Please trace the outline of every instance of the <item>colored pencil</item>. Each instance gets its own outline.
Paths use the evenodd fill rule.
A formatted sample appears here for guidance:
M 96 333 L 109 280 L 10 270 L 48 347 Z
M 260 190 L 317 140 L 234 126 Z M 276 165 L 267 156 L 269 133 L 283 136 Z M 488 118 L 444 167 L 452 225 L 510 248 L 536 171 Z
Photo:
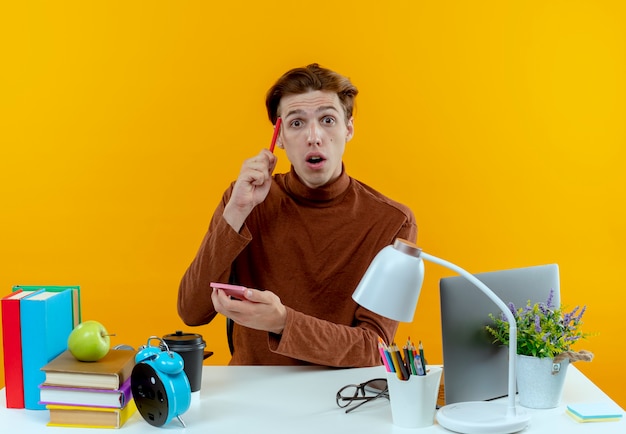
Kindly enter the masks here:
M 419 341 L 419 354 L 420 356 L 422 369 L 424 373 L 423 375 L 427 374 L 426 373 L 426 369 L 424 353 L 423 346 L 421 341 Z
M 279 133 L 282 120 L 280 117 L 278 117 L 275 125 L 272 140 L 270 146 L 270 152 L 274 152 L 275 145 Z

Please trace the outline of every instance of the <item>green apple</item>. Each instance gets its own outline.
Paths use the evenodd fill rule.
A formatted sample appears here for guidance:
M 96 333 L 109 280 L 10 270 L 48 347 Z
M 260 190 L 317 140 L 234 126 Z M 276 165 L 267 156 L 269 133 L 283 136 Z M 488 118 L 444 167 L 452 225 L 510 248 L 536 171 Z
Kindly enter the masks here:
M 88 362 L 92 362 L 97 361 L 104 357 L 109 351 L 110 347 L 110 339 L 106 329 L 99 321 L 89 320 L 81 323 L 73 329 L 68 338 L 68 348 L 75 358 L 81 361 Z

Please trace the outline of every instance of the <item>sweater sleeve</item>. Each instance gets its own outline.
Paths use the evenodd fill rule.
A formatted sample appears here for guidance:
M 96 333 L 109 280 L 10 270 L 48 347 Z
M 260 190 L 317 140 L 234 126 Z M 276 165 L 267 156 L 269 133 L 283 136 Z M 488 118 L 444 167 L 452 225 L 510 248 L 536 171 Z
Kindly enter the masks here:
M 269 334 L 269 342 L 270 350 L 281 355 L 320 365 L 335 367 L 356 367 L 375 366 L 381 363 L 378 347 L 378 335 L 388 343 L 395 334 L 398 323 L 394 321 L 379 316 L 359 306 L 356 316 L 356 325 L 351 327 L 337 324 L 300 313 L 288 307 L 286 325 L 282 335 Z
M 212 320 L 216 314 L 211 298 L 210 281 L 227 282 L 229 278 L 233 261 L 251 240 L 251 234 L 245 225 L 238 234 L 223 218 L 223 212 L 230 190 L 228 190 L 214 213 L 207 232 L 194 259 L 182 277 L 179 287 L 177 304 L 178 314 L 186 325 L 193 326 L 206 324 Z

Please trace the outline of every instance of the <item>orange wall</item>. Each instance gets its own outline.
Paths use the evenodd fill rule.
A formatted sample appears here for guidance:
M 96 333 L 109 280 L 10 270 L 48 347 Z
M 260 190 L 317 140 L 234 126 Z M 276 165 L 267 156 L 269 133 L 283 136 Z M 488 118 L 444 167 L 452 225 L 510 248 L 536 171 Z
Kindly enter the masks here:
M 595 352 L 594 362 L 577 365 L 625 408 L 626 393 L 614 379 L 624 365 L 619 322 L 624 304 L 624 200 L 626 143 L 626 56 L 626 8 L 621 1 L 419 2 L 412 0 L 385 2 L 340 1 L 327 5 L 278 0 L 264 4 L 253 2 L 242 12 L 238 3 L 206 2 L 70 2 L 8 3 L 0 14 L 0 40 L 4 40 L 0 84 L 0 286 L 6 294 L 14 284 L 81 284 L 84 318 L 101 320 L 116 336 L 112 341 L 139 346 L 151 335 L 163 335 L 179 329 L 201 333 L 216 354 L 208 363 L 225 364 L 228 360 L 223 321 L 193 329 L 184 326 L 175 313 L 178 280 L 192 258 L 224 188 L 236 175 L 242 160 L 268 145 L 272 130 L 264 115 L 264 91 L 286 69 L 315 61 L 349 75 L 360 89 L 354 136 L 345 158 L 349 173 L 413 208 L 420 228 L 419 242 L 425 250 L 476 272 L 555 262 L 561 266 L 562 297 L 566 305 L 587 304 L 585 329 L 600 334 L 579 347 Z M 402 325 L 398 336 L 424 340 L 431 362 L 441 361 L 437 281 L 450 272 L 429 263 L 415 323 Z M 281 151 L 279 171 L 289 167 Z

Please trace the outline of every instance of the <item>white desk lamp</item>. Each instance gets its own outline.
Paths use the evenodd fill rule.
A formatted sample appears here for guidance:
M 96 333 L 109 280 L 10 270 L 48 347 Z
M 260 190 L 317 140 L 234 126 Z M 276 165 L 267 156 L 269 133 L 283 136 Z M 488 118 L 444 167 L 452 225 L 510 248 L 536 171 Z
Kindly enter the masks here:
M 440 425 L 449 430 L 466 434 L 509 434 L 523 430 L 529 423 L 530 415 L 515 406 L 516 382 L 515 368 L 517 347 L 517 329 L 514 317 L 507 305 L 483 283 L 470 273 L 451 263 L 423 252 L 414 243 L 401 239 L 396 239 L 395 243 L 382 249 L 371 263 L 352 296 L 357 303 L 374 312 L 391 319 L 404 322 L 412 321 L 423 281 L 424 271 L 423 259 L 441 265 L 454 271 L 473 283 L 501 309 L 510 325 L 508 379 L 508 403 L 481 401 L 463 402 L 446 405 L 437 411 L 437 420 Z

